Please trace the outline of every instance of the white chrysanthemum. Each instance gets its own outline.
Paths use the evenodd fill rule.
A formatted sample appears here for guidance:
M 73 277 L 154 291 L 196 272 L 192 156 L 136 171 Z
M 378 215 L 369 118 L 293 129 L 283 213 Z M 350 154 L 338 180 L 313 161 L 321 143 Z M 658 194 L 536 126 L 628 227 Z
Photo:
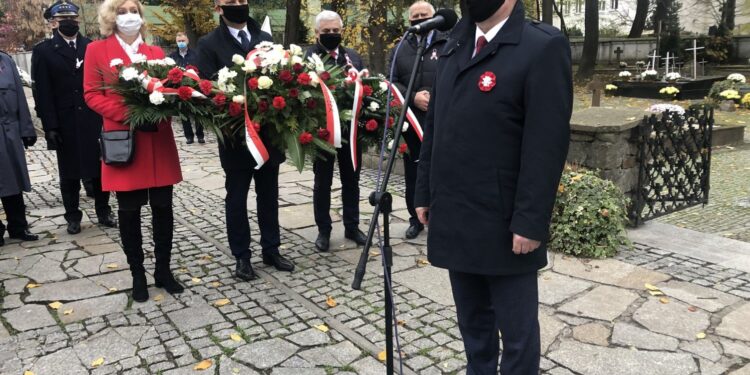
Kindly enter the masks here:
M 394 140 L 390 140 L 387 146 L 388 150 L 392 150 L 394 145 Z
M 655 70 L 647 70 L 640 74 L 644 77 L 649 76 L 657 76 L 658 74 L 659 73 Z
M 680 114 L 686 113 L 684 108 L 678 105 L 672 104 L 655 104 L 650 107 L 647 111 L 653 113 L 663 113 L 667 111 Z
M 169 57 L 167 57 L 163 60 L 165 64 L 169 66 L 173 66 L 176 65 L 176 61 L 173 59 Z
M 319 55 L 315 54 L 313 54 L 307 59 L 309 60 L 311 64 L 311 68 L 312 68 L 318 73 L 320 73 L 326 70 L 323 62 Z
M 147 65 L 150 66 L 163 66 L 164 64 L 163 60 L 157 59 L 153 59 L 155 60 L 150 60 L 146 61 Z
M 141 54 L 135 54 L 133 58 L 131 60 L 132 63 L 135 64 L 143 63 L 147 61 L 147 57 L 145 55 Z
M 295 44 L 290 44 L 290 45 L 289 49 L 293 56 L 301 56 L 303 55 L 303 51 L 301 47 Z
M 257 69 L 257 67 L 254 62 L 250 61 L 251 60 L 246 60 L 243 66 L 242 70 L 246 73 L 252 73 L 256 71 Z
M 402 133 L 403 133 L 408 131 L 410 127 L 408 123 L 406 122 L 404 122 L 402 129 Z
M 746 78 L 744 75 L 737 73 L 731 73 L 727 78 L 727 79 L 736 83 L 742 83 L 742 84 L 746 83 Z
M 630 77 L 633 75 L 628 71 L 623 71 L 618 74 L 619 77 L 624 78 Z
M 669 72 L 665 77 L 666 79 L 670 81 L 674 81 L 680 79 L 681 77 L 681 75 L 679 73 L 675 72 Z
M 301 56 L 296 56 L 296 55 L 291 58 L 291 62 L 293 65 L 296 64 L 301 64 L 305 61 L 304 60 Z
M 372 101 L 369 106 L 369 110 L 374 112 L 378 110 L 380 107 L 380 106 L 377 102 L 373 101 Z
M 256 46 L 256 49 L 261 50 L 270 50 L 274 48 L 274 43 L 272 42 L 267 41 L 263 41 Z
M 311 73 L 308 73 L 311 79 L 311 84 L 313 87 L 317 87 L 320 83 L 320 78 L 317 73 L 313 72 L 309 72 Z
M 110 67 L 116 67 L 124 64 L 124 62 L 122 59 L 116 58 L 110 61 Z
M 232 62 L 236 65 L 243 65 L 245 61 L 245 60 L 242 56 L 238 54 L 234 54 L 232 57 Z
M 237 96 L 233 96 L 232 100 L 234 103 L 243 104 L 245 103 L 245 96 L 243 95 L 235 95 Z
M 227 67 L 223 67 L 218 73 L 218 82 L 221 83 L 225 83 L 229 80 L 234 78 L 238 75 L 236 71 L 230 71 Z
M 149 95 L 149 100 L 152 104 L 157 105 L 157 106 L 161 104 L 165 101 L 165 97 L 162 93 L 158 91 L 155 91 Z
M 258 80 L 258 88 L 262 90 L 268 89 L 273 86 L 273 81 L 270 77 L 266 76 L 260 76 Z
M 380 82 L 379 86 L 380 92 L 385 92 L 387 91 L 389 86 L 388 85 L 386 82 Z
M 139 75 L 139 73 L 137 69 L 131 67 L 127 67 L 129 68 L 124 69 L 121 74 L 121 78 L 125 80 L 126 81 L 130 81 L 137 78 Z

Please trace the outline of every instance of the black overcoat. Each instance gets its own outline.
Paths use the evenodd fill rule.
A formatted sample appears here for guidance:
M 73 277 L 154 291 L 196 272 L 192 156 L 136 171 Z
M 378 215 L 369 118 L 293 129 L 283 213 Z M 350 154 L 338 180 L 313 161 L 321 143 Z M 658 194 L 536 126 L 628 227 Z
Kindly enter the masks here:
M 425 124 L 425 136 L 420 158 L 415 203 L 417 207 L 429 207 L 428 258 L 434 266 L 461 272 L 489 275 L 510 275 L 536 271 L 547 264 L 546 245 L 528 255 L 515 255 L 512 251 L 512 233 L 543 242 L 548 240 L 551 214 L 569 145 L 569 126 L 573 97 L 570 48 L 567 39 L 554 27 L 525 20 L 522 3 L 518 1 L 510 17 L 497 35 L 476 57 L 472 58 L 476 26 L 464 18 L 457 26 L 440 55 L 437 76 Z M 488 93 L 480 90 L 480 76 L 496 75 L 494 87 Z
M 22 138 L 36 136 L 24 90 L 16 64 L 10 56 L 0 50 L 0 197 L 12 196 L 31 191 L 30 181 Z
M 34 97 L 37 115 L 41 119 L 44 131 L 57 130 L 61 135 L 64 143 L 57 150 L 58 162 L 60 177 L 64 179 L 76 179 L 99 178 L 101 174 L 100 151 L 98 142 L 102 126 L 102 117 L 88 107 L 83 97 L 83 63 L 86 49 L 91 40 L 79 34 L 76 40 L 76 49 L 71 48 L 57 31 L 53 37 L 36 45 L 33 50 L 32 77 L 35 83 Z

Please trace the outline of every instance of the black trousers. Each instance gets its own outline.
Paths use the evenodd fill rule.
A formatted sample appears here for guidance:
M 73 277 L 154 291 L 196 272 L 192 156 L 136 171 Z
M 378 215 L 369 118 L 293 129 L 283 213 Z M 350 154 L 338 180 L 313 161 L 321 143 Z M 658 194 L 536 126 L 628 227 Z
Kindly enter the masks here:
M 404 155 L 403 159 L 405 174 L 405 186 L 406 184 L 405 198 L 408 211 L 410 215 L 410 219 L 409 220 L 411 225 L 419 225 L 420 223 L 414 205 L 418 163 L 421 147 L 421 143 L 418 138 L 414 141 L 411 141 L 404 135 L 409 147 L 409 152 Z M 416 134 L 414 134 L 414 138 L 416 138 Z M 413 130 L 409 130 L 413 133 Z
M 5 212 L 8 224 L 7 227 L 9 234 L 14 235 L 19 235 L 27 229 L 28 223 L 26 219 L 24 198 L 22 193 L 16 195 L 8 196 L 0 198 Z M 2 236 L 6 230 L 6 226 L 0 220 L 0 236 Z
M 169 186 L 152 188 L 132 191 L 116 192 L 117 202 L 118 200 L 119 210 L 124 211 L 140 211 L 142 206 L 149 204 L 152 208 L 156 207 L 157 208 L 172 207 L 173 201 L 173 186 Z
M 278 198 L 278 185 L 279 165 L 274 163 L 267 163 L 259 170 L 252 169 L 234 170 L 225 170 L 226 176 L 225 186 L 227 193 L 225 200 L 228 241 L 233 255 L 238 259 L 249 259 L 251 255 L 250 247 L 251 239 L 247 205 L 248 195 L 251 181 L 255 180 L 255 185 L 258 222 L 261 236 L 260 243 L 263 253 L 267 255 L 275 255 L 279 253 L 279 247 L 281 243 L 278 211 L 279 207 Z
M 504 375 L 535 375 L 539 374 L 540 352 L 540 332 L 538 318 L 538 299 L 537 272 L 507 276 L 489 276 L 450 271 L 450 278 L 457 311 L 459 328 L 463 338 L 468 363 L 467 374 L 472 375 L 497 374 L 499 355 L 499 338 L 498 331 L 502 333 L 503 350 L 500 373 Z
M 186 139 L 190 140 L 194 139 L 195 135 L 197 135 L 198 139 L 204 139 L 204 130 L 202 126 L 197 123 L 195 127 L 196 129 L 194 134 L 192 127 L 191 119 L 183 119 L 182 122 L 184 133 Z
M 319 159 L 314 162 L 313 169 L 315 176 L 313 197 L 315 221 L 321 233 L 331 234 L 332 226 L 332 221 L 330 213 L 331 201 L 331 191 L 334 174 L 334 165 L 337 158 L 342 187 L 343 221 L 345 228 L 349 230 L 356 230 L 359 225 L 359 213 L 360 191 L 359 184 L 361 168 L 354 171 L 349 147 L 345 146 L 336 150 L 338 155 L 327 155 L 325 159 Z M 362 149 L 359 148 L 358 163 L 361 167 Z
M 69 222 L 80 222 L 82 218 L 82 213 L 79 208 L 80 196 L 81 180 L 77 179 L 64 179 L 60 178 L 60 186 L 63 203 L 65 210 L 65 219 Z M 111 209 L 109 205 L 110 196 L 109 192 L 103 192 L 101 186 L 101 179 L 97 178 L 91 180 L 94 192 L 95 206 L 96 213 L 99 218 L 104 217 L 110 213 Z
M 147 204 L 151 205 L 152 215 L 152 226 L 157 272 L 168 272 L 170 261 L 174 228 L 173 223 L 173 186 L 167 186 L 116 193 L 119 206 L 119 229 L 124 251 L 133 276 L 142 275 L 145 271 L 143 266 L 144 260 L 144 254 L 142 246 L 141 217 L 141 207 Z

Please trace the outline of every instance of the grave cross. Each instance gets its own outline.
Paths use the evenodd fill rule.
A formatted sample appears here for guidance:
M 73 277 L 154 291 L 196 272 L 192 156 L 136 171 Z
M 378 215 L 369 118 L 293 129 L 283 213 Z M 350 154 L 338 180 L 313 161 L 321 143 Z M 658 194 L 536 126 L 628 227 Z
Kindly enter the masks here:
M 670 72 L 670 61 L 673 60 L 674 60 L 674 58 L 671 54 L 671 52 L 667 52 L 667 56 L 661 60 L 665 60 L 665 75 L 669 74 Z
M 693 48 L 689 48 L 685 50 L 688 51 L 692 51 L 693 53 L 693 79 L 697 79 L 697 65 L 698 63 L 697 58 L 697 54 L 698 50 L 706 48 L 704 47 L 697 47 L 697 41 L 695 38 L 693 41 Z
M 604 83 L 600 81 L 598 77 L 596 77 L 588 84 L 587 88 L 592 91 L 592 102 L 591 107 L 600 107 L 601 103 L 601 98 L 602 92 L 605 87 Z
M 652 54 L 648 56 L 648 57 L 652 59 L 650 66 L 650 69 L 656 70 L 657 68 L 657 58 L 661 57 L 661 56 L 656 54 L 656 50 L 653 50 Z
M 708 62 L 704 59 L 701 59 L 703 60 L 698 62 L 698 63 L 701 67 L 701 76 L 705 76 L 705 64 Z
M 616 54 L 617 58 L 617 64 L 619 65 L 621 61 L 621 56 L 624 52 L 624 50 L 619 46 L 615 49 L 614 53 Z

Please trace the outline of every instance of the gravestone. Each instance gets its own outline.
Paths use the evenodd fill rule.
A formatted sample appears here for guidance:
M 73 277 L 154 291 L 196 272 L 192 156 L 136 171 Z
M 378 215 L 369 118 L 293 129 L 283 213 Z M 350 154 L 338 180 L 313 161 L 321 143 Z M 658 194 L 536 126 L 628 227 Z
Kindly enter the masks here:
M 618 67 L 620 64 L 621 60 L 621 56 L 624 52 L 624 51 L 619 45 L 614 51 L 615 55 L 616 55 Z
M 606 85 L 601 81 L 596 76 L 587 86 L 588 89 L 592 91 L 592 102 L 591 107 L 600 107 L 601 103 L 601 96 L 604 89 Z

